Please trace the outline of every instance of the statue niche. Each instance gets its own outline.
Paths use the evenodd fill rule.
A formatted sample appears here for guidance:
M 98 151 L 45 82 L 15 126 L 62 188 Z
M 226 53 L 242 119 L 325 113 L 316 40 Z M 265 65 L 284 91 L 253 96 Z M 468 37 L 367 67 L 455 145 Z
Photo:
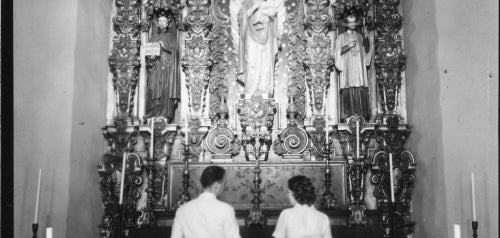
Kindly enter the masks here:
M 177 31 L 175 27 L 172 27 L 174 20 L 173 18 L 174 14 L 168 10 L 160 10 L 155 15 L 149 41 L 146 45 L 147 90 L 146 117 L 162 117 L 167 118 L 167 122 L 171 123 L 175 117 L 175 112 L 179 103 L 181 94 L 180 83 L 179 54 L 179 48 L 177 40 Z
M 373 48 L 368 35 L 368 30 L 365 23 L 366 20 L 361 11 L 357 11 L 353 8 L 344 12 L 338 19 L 347 27 L 346 31 L 338 35 L 335 42 L 334 55 L 335 66 L 339 73 L 339 84 L 340 92 L 339 96 L 340 102 L 340 121 L 345 123 L 347 118 L 356 115 L 363 117 L 367 122 L 370 118 L 370 98 L 368 72 L 368 68 L 371 64 Z M 360 18 L 363 18 L 362 34 L 356 31 L 361 22 Z
M 275 60 L 279 50 L 279 43 L 286 18 L 286 9 L 284 5 L 284 0 L 238 0 L 230 2 L 231 26 L 233 41 L 233 47 L 237 56 L 237 82 L 244 87 L 244 94 L 250 96 L 256 94 L 260 94 L 272 97 L 274 93 Z

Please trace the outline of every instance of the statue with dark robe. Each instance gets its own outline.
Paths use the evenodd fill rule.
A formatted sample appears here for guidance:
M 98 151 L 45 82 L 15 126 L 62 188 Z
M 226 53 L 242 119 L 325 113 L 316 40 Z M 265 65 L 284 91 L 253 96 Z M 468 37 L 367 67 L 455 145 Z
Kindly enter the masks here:
M 180 100 L 180 80 L 179 57 L 179 49 L 177 41 L 177 30 L 170 26 L 171 19 L 165 14 L 158 16 L 157 27 L 153 28 L 149 43 L 158 42 L 160 50 L 159 56 L 151 56 L 147 57 L 147 90 L 146 117 L 162 117 L 167 118 L 168 123 L 172 122 L 175 117 L 175 112 Z

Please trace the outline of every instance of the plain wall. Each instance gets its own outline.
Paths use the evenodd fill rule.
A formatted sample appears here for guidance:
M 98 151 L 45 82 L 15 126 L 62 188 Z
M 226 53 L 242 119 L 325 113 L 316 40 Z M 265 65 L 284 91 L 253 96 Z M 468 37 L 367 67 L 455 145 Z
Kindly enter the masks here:
M 59 0 L 35 1 L 20 0 L 14 2 L 14 175 L 14 237 L 31 237 L 31 226 L 34 216 L 38 169 L 42 168 L 42 182 L 38 220 L 39 226 L 38 237 L 45 238 L 45 228 L 49 226 L 53 227 L 55 237 L 97 237 L 101 214 L 100 192 L 97 180 L 97 164 L 105 146 L 100 129 L 105 123 L 105 105 L 108 65 L 107 61 L 109 45 L 109 21 L 111 1 Z
M 107 92 L 107 77 L 109 70 L 108 64 L 111 5 L 112 1 L 92 1 L 80 0 L 78 3 L 76 37 L 77 35 L 75 54 L 74 90 L 70 160 L 69 200 L 66 237 L 76 238 L 99 237 L 99 229 L 97 225 L 102 222 L 102 211 L 101 194 L 98 180 L 97 167 L 99 160 L 105 151 L 106 142 L 101 129 L 105 124 Z
M 417 181 L 413 197 L 414 215 L 416 230 L 414 237 L 418 238 L 433 237 L 453 237 L 453 224 L 461 224 L 462 237 L 471 237 L 472 204 L 470 174 L 474 171 L 476 178 L 476 196 L 477 218 L 479 222 L 479 237 L 498 237 L 498 77 L 498 0 L 489 0 L 472 3 L 464 0 L 441 0 L 439 1 L 403 1 L 406 52 L 408 57 L 407 66 L 407 81 L 409 122 L 414 129 L 410 139 L 410 146 L 417 159 Z
M 45 237 L 45 229 L 48 225 L 54 228 L 54 237 L 65 237 L 68 209 L 70 169 L 69 165 L 72 114 L 75 65 L 76 24 L 77 0 L 39 1 L 20 0 L 14 2 L 14 164 L 14 237 L 32 237 L 31 224 L 33 224 L 38 173 L 38 168 L 42 168 L 42 184 L 40 196 L 39 219 L 39 237 Z

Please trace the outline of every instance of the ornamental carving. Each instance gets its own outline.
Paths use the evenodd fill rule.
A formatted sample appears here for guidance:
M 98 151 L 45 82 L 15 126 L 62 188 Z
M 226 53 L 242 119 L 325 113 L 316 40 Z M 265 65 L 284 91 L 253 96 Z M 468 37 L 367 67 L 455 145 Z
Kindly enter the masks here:
M 128 34 L 135 37 L 138 36 L 140 28 L 140 4 L 141 4 L 139 0 L 116 0 L 116 7 L 117 11 L 116 15 L 113 19 L 113 27 L 114 31 L 118 34 Z
M 255 94 L 249 99 L 244 99 L 244 94 L 239 101 L 237 107 L 237 111 L 240 116 L 240 124 L 244 132 L 247 127 L 251 127 L 255 130 L 263 126 L 267 127 L 268 131 L 271 131 L 274 123 L 274 116 L 277 110 L 276 105 L 274 99 L 265 99 L 259 94 Z
M 327 127 L 325 118 L 323 117 L 316 117 L 313 121 L 311 126 L 306 126 L 306 130 L 312 142 L 311 149 L 310 147 L 311 154 L 315 156 L 316 160 L 321 161 L 325 158 L 325 153 L 326 131 L 326 127 Z
M 309 140 L 306 132 L 303 128 L 298 127 L 297 120 L 299 116 L 297 107 L 293 104 L 289 104 L 291 105 L 287 108 L 287 112 L 288 126 L 282 132 L 278 137 L 274 144 L 274 152 L 279 155 L 289 154 L 298 155 L 302 154 L 305 151 L 309 144 Z
M 209 91 L 210 93 L 210 108 L 209 117 L 215 122 L 222 102 L 227 99 L 228 89 L 229 61 L 228 63 L 229 41 L 229 34 L 228 27 L 230 23 L 229 17 L 222 12 L 220 3 L 219 1 L 215 1 L 211 8 L 213 19 L 213 27 L 209 37 L 211 39 L 210 44 L 210 54 L 212 65 L 210 75 Z
M 109 61 L 110 69 L 113 75 L 113 84 L 116 95 L 117 110 L 119 115 L 128 116 L 133 112 L 134 102 L 135 91 L 138 79 L 140 63 L 139 54 L 139 45 L 137 40 L 133 40 L 129 35 L 120 35 L 113 40 L 113 47 Z
M 313 0 L 311 1 L 306 1 L 306 8 L 305 29 L 307 33 L 306 52 L 306 56 L 304 60 L 304 64 L 306 73 L 306 80 L 309 90 L 311 102 L 311 106 L 315 114 L 322 110 L 326 91 L 329 86 L 329 76 L 333 66 L 333 56 L 330 49 L 331 48 L 332 40 L 327 34 L 332 25 L 332 20 L 328 13 L 329 13 L 329 1 L 321 0 Z
M 207 36 L 212 26 L 212 18 L 210 14 L 210 0 L 187 0 L 186 3 L 188 14 L 185 20 L 185 25 L 187 29 L 189 35 L 200 35 Z
M 202 147 L 201 146 L 204 139 L 207 135 L 209 128 L 209 126 L 202 126 L 201 124 L 201 120 L 198 118 L 193 118 L 188 121 L 189 128 L 189 142 L 188 140 L 189 145 L 190 157 L 193 162 L 199 161 L 200 159 L 200 155 L 202 151 Z
M 405 69 L 405 63 L 406 59 L 402 47 L 402 38 L 399 32 L 402 26 L 402 15 L 398 12 L 399 4 L 399 0 L 379 0 L 374 1 L 375 9 L 375 28 L 376 32 L 375 43 L 375 62 L 377 86 L 380 93 L 380 98 L 382 109 L 384 115 L 394 114 L 399 102 L 402 77 L 402 74 Z
M 305 45 L 306 39 L 305 30 L 303 22 L 304 15 L 303 10 L 303 5 L 301 1 L 298 0 L 291 2 L 296 4 L 297 6 L 294 11 L 288 14 L 287 21 L 290 31 L 288 35 L 288 69 L 289 79 L 287 97 L 292 98 L 292 102 L 297 109 L 298 117 L 298 121 L 302 122 L 306 115 L 306 88 L 304 66 L 303 64 L 305 59 L 306 51 Z
M 381 150 L 375 154 L 371 162 L 373 174 L 370 181 L 376 186 L 373 194 L 376 198 L 378 207 L 381 212 L 381 225 L 384 227 L 394 229 L 392 222 L 395 222 L 396 232 L 399 235 L 407 235 L 413 232 L 414 223 L 411 221 L 410 204 L 415 181 L 416 180 L 415 173 L 416 162 L 412 153 L 408 151 L 404 151 L 399 153 L 393 153 Z M 389 163 L 389 153 L 392 153 L 393 166 L 393 171 L 392 169 L 394 195 L 395 199 L 394 204 L 391 204 L 391 187 Z M 386 231 L 383 237 L 389 237 L 390 234 Z
M 235 156 L 240 153 L 241 146 L 241 142 L 237 138 L 237 137 L 231 129 L 227 127 L 227 123 L 228 113 L 226 105 L 224 101 L 221 105 L 223 105 L 221 109 L 217 110 L 220 112 L 217 115 L 217 127 L 210 130 L 205 141 L 208 149 L 211 153 L 216 155 L 215 157 L 222 155 L 228 155 Z
M 141 23 L 142 30 L 148 32 L 152 22 L 161 10 L 169 13 L 173 15 L 171 19 L 174 21 L 171 23 L 176 29 L 182 30 L 182 27 L 180 23 L 180 12 L 183 7 L 180 0 L 148 0 L 143 6 L 146 17 L 146 21 Z

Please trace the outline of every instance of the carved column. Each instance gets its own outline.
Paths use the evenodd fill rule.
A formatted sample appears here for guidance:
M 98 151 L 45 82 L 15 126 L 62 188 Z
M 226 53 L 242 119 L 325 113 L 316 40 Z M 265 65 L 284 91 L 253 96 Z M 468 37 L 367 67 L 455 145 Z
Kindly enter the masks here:
M 332 18 L 329 13 L 329 1 L 319 0 L 305 0 L 306 12 L 304 27 L 306 34 L 307 41 L 306 46 L 306 55 L 304 63 L 305 69 L 307 85 L 309 89 L 309 93 L 311 104 L 310 104 L 313 115 L 325 114 L 325 108 L 324 103 L 326 96 L 326 92 L 329 85 L 330 73 L 333 66 L 333 57 L 331 49 L 332 41 L 328 34 L 332 26 Z
M 113 46 L 109 60 L 110 70 L 113 75 L 112 79 L 115 96 L 116 107 L 115 108 L 115 116 L 123 116 L 130 117 L 134 116 L 134 99 L 139 76 L 140 60 L 139 55 L 140 37 L 139 33 L 140 25 L 140 2 L 137 0 L 116 0 L 116 14 L 113 18 L 113 29 L 115 34 L 113 37 Z
M 375 18 L 375 28 L 376 32 L 375 39 L 375 57 L 376 77 L 382 108 L 382 114 L 377 115 L 377 120 L 381 121 L 387 119 L 388 115 L 398 114 L 400 117 L 402 112 L 394 111 L 400 102 L 402 74 L 405 69 L 405 63 L 406 59 L 402 47 L 402 37 L 399 33 L 402 26 L 402 17 L 398 10 L 400 0 L 374 0 Z

